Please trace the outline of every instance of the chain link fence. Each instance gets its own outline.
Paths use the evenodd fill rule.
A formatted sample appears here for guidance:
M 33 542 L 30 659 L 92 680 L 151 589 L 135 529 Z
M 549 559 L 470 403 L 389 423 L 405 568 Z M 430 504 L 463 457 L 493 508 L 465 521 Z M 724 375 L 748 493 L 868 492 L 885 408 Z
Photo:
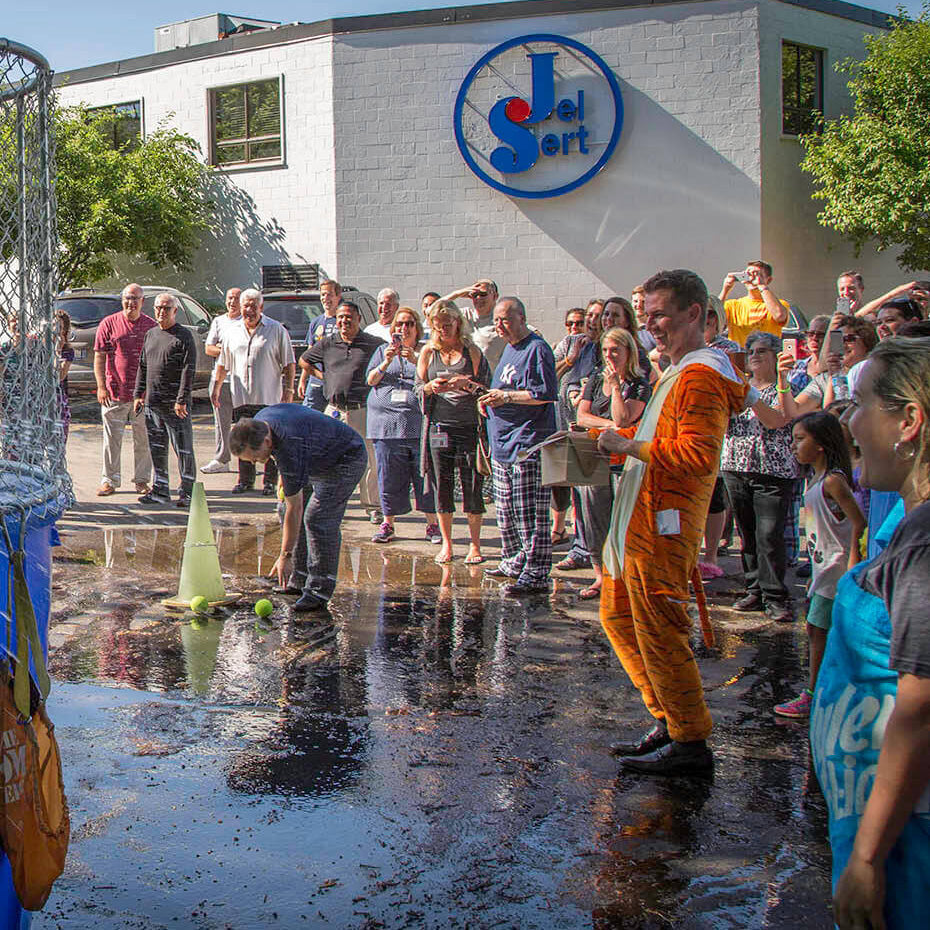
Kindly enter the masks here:
M 71 483 L 66 468 L 59 377 L 62 354 L 61 328 L 54 314 L 56 239 L 52 143 L 50 133 L 52 72 L 44 58 L 30 48 L 0 38 L 0 513 L 58 510 L 71 501 Z

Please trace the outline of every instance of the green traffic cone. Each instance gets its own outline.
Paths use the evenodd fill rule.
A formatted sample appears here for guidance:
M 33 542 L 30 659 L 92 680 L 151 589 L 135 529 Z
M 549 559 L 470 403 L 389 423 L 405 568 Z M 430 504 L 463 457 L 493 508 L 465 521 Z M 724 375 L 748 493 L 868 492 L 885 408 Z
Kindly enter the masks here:
M 240 598 L 241 594 L 226 594 L 218 554 L 209 514 L 203 482 L 195 482 L 192 493 L 178 592 L 176 596 L 163 602 L 166 606 L 188 608 L 192 599 L 197 596 L 205 597 L 211 607 L 231 603 Z
M 209 621 L 195 629 L 191 624 L 186 623 L 181 626 L 181 638 L 188 683 L 194 694 L 200 697 L 208 692 L 215 668 L 221 632 L 223 627 L 222 622 Z

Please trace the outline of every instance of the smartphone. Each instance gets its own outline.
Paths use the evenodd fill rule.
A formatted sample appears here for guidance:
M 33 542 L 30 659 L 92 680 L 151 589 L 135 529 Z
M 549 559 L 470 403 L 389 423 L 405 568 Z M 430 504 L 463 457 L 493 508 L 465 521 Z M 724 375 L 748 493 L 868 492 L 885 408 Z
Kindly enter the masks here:
M 396 348 L 401 348 L 403 340 L 403 335 L 399 332 L 392 332 L 391 337 L 392 345 Z
M 748 273 L 744 272 L 734 272 L 733 277 L 738 281 L 744 284 L 750 282 L 750 277 Z
M 798 357 L 797 347 L 798 340 L 794 338 L 787 338 L 783 340 L 783 351 L 790 353 L 796 361 Z
M 844 350 L 843 341 L 843 335 L 842 331 L 838 329 L 830 330 L 829 337 L 829 355 L 842 355 Z M 847 303 L 850 302 L 846 298 Z
M 468 392 L 474 395 L 477 395 L 485 392 L 486 390 L 484 385 L 478 382 L 471 381 L 465 388 Z
M 851 310 L 851 302 L 850 298 L 842 297 L 838 297 L 836 300 L 836 312 L 848 315 Z

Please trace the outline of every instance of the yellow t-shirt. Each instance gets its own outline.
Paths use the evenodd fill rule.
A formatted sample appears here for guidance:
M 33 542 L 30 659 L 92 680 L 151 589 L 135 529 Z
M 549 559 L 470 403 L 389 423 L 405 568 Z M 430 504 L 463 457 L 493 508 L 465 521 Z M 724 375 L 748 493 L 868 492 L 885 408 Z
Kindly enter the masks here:
M 724 305 L 727 319 L 729 338 L 743 347 L 749 334 L 755 330 L 770 333 L 780 338 L 783 324 L 777 322 L 770 316 L 763 300 L 757 300 L 748 295 L 742 298 L 726 300 Z M 785 300 L 778 301 L 788 310 L 789 305 Z

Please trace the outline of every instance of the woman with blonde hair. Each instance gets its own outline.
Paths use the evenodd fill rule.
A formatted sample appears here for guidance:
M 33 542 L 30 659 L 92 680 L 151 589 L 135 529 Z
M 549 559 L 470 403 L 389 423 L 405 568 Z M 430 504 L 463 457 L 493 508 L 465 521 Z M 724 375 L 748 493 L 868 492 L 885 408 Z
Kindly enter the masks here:
M 604 333 L 601 339 L 602 366 L 586 384 L 578 410 L 578 424 L 586 427 L 605 429 L 630 426 L 637 423 L 651 395 L 651 387 L 639 362 L 637 342 L 629 331 L 621 327 L 613 327 Z M 601 553 L 609 528 L 615 484 L 621 467 L 617 466 L 612 470 L 611 483 L 605 486 L 584 486 L 579 489 L 585 533 L 585 537 L 596 579 L 594 584 L 582 590 L 579 595 L 583 599 L 599 598 L 602 581 Z
M 841 930 L 868 927 L 902 930 L 925 925 L 930 889 L 930 627 L 927 610 L 930 589 L 930 338 L 889 338 L 872 350 L 853 389 L 851 405 L 843 417 L 861 453 L 861 484 L 873 490 L 900 494 L 902 500 L 877 532 L 881 552 L 844 575 L 838 583 L 827 645 L 816 686 L 811 721 L 811 743 L 816 771 L 827 802 L 834 882 L 834 917 Z
M 477 411 L 476 397 L 487 389 L 491 381 L 490 367 L 483 354 L 470 340 L 468 323 L 454 301 L 441 298 L 429 307 L 431 338 L 420 354 L 417 366 L 417 391 L 422 397 L 425 417 L 421 448 L 421 467 L 431 486 L 436 489 L 438 519 L 442 543 L 435 562 L 445 565 L 453 560 L 452 524 L 455 507 L 453 494 L 454 474 L 458 470 L 463 493 L 463 509 L 468 519 L 470 538 L 466 564 L 479 564 L 484 561 L 480 545 L 480 531 L 485 508 L 482 496 L 483 477 L 477 469 L 477 449 L 482 423 Z

